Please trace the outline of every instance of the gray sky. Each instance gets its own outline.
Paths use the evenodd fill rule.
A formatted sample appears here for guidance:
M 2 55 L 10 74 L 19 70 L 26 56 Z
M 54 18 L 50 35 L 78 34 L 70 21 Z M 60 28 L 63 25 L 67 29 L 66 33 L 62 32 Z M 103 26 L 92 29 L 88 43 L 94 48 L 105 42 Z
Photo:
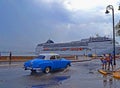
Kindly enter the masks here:
M 115 14 L 115 24 L 119 21 L 120 17 L 120 11 L 118 11 L 118 7 L 120 2 L 119 0 L 0 0 L 0 51 L 34 51 L 37 44 L 45 42 L 49 39 L 53 40 L 55 42 L 66 42 L 80 40 L 83 38 L 88 38 L 91 36 L 96 36 L 94 35 L 98 34 L 101 36 L 108 36 L 112 37 L 112 14 L 105 14 L 106 6 L 110 4 L 114 6 Z

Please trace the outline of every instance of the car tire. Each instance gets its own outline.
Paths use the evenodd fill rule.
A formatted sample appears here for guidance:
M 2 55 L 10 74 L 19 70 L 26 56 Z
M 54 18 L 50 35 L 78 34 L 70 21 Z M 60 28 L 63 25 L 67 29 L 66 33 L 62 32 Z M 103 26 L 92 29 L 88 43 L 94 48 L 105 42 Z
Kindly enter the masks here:
M 50 74 L 51 68 L 50 67 L 46 67 L 44 71 L 44 73 L 48 74 L 49 72 Z

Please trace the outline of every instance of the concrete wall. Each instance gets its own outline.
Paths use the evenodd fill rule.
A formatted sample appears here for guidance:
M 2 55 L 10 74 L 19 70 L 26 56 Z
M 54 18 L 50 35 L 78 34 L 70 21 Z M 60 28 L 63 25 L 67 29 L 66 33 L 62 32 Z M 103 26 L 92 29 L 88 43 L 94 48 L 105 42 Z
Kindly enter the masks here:
M 11 59 L 11 61 L 24 61 L 29 60 L 34 58 L 36 56 L 12 56 Z M 0 56 L 0 61 L 10 61 L 10 57 L 8 56 Z
M 0 61 L 24 61 L 30 60 L 34 58 L 36 57 L 34 56 L 11 56 L 11 60 L 10 60 L 10 56 L 0 56 Z M 77 58 L 74 56 L 61 56 L 61 57 L 72 60 Z

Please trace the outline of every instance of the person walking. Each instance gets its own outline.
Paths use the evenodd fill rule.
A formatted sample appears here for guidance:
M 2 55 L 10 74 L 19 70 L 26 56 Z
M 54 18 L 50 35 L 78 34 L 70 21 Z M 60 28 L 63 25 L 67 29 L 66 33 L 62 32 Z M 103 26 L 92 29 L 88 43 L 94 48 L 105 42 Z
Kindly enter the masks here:
M 9 64 L 11 64 L 12 56 L 12 52 L 10 52 L 9 57 Z

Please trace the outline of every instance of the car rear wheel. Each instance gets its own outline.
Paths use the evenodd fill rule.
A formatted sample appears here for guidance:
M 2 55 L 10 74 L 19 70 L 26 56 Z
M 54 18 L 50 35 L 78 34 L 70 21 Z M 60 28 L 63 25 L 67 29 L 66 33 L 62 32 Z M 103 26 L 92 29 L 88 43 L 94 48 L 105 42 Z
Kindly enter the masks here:
M 37 71 L 32 69 L 31 72 L 33 73 L 37 73 L 35 72 Z
M 46 67 L 44 71 L 45 73 L 49 73 L 51 70 L 51 68 L 50 67 Z

